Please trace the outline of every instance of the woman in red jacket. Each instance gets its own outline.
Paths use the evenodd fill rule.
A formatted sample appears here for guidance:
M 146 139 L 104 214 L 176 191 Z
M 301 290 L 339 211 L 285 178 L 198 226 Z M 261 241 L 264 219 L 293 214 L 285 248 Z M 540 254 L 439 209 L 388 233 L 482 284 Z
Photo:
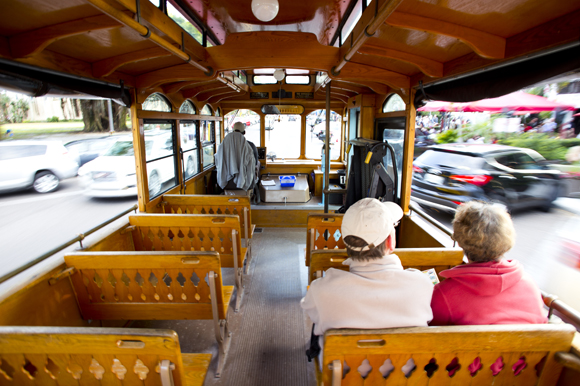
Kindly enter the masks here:
M 547 319 L 539 289 L 524 271 L 522 266 L 516 260 L 502 260 L 503 255 L 513 247 L 515 240 L 515 232 L 511 218 L 504 208 L 479 201 L 472 201 L 459 207 L 453 221 L 453 238 L 463 249 L 469 263 L 440 272 L 440 276 L 446 279 L 435 286 L 431 304 L 434 318 L 429 325 L 465 325 L 547 323 Z

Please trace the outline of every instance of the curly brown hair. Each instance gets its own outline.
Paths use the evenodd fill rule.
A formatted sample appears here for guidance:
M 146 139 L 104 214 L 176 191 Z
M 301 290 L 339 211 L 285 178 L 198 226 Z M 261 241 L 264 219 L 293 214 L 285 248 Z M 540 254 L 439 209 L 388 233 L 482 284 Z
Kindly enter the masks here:
M 515 230 L 510 216 L 505 209 L 502 207 L 479 201 L 471 201 L 459 206 L 455 215 L 453 222 L 453 238 L 463 249 L 468 259 L 472 262 L 485 262 L 498 260 L 508 251 L 512 248 L 515 242 Z

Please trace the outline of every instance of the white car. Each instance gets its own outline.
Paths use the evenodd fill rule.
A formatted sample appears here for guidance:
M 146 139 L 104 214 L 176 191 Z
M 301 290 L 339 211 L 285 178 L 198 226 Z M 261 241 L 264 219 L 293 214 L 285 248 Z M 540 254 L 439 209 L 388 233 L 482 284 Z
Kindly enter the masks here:
M 75 177 L 79 168 L 76 158 L 58 141 L 1 141 L 0 146 L 0 192 L 23 190 L 32 188 L 39 193 L 47 193 L 55 191 L 59 187 L 60 180 Z
M 79 175 L 86 188 L 85 194 L 92 197 L 121 197 L 134 196 L 138 194 L 137 190 L 136 169 L 132 137 L 119 137 L 117 141 L 101 156 L 87 163 L 79 169 Z M 149 193 L 151 198 L 157 196 L 161 191 L 163 184 L 172 179 L 176 179 L 173 151 L 173 144 L 171 135 L 167 133 L 145 135 L 146 159 L 154 161 L 147 164 Z

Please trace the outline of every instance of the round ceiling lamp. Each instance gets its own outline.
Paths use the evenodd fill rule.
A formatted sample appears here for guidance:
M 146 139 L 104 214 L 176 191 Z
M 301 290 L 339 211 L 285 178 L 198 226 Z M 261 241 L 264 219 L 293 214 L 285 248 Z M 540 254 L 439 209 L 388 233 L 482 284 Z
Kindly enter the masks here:
M 278 0 L 252 0 L 251 6 L 254 16 L 261 21 L 266 22 L 270 21 L 275 18 L 279 10 L 279 5 Z
M 278 81 L 282 81 L 284 79 L 285 75 L 285 73 L 283 69 L 276 69 L 274 73 L 273 74 L 274 78 Z

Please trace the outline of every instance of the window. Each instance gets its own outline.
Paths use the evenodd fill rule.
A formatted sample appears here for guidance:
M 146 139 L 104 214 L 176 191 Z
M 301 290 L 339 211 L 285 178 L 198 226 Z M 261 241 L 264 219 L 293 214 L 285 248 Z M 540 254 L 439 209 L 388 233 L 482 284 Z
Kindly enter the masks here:
M 200 172 L 199 161 L 199 157 L 197 137 L 197 126 L 195 122 L 191 121 L 180 121 L 180 139 L 181 149 L 183 153 L 183 158 L 184 176 L 186 180 Z
M 179 113 L 190 114 L 196 114 L 196 109 L 192 102 L 190 101 L 184 101 L 179 110 Z
M 268 153 L 275 153 L 277 158 L 300 158 L 301 124 L 300 115 L 282 115 L 270 114 L 265 116 L 266 130 L 266 145 Z
M 274 77 L 273 75 L 254 75 L 253 78 L 253 83 L 257 85 L 271 84 L 275 84 L 278 82 Z
M 47 145 L 18 145 L 16 146 L 3 146 L 0 150 L 0 160 L 7 160 L 21 158 L 37 156 L 43 155 L 46 153 Z
M 301 84 L 306 85 L 310 84 L 310 76 L 306 75 L 287 75 L 285 79 L 287 84 Z
M 207 168 L 215 163 L 214 159 L 215 151 L 215 126 L 213 121 L 200 121 L 200 140 L 202 148 L 203 153 L 202 158 L 203 169 Z
M 360 18 L 362 14 L 362 1 L 366 0 L 358 0 L 347 20 L 343 26 L 341 32 L 341 41 L 344 43 L 354 28 Z
M 166 3 L 167 9 L 167 15 L 180 26 L 199 43 L 203 45 L 203 35 L 199 28 L 186 19 L 182 12 L 169 2 Z
M 389 97 L 388 97 L 383 106 L 383 108 L 382 112 L 385 113 L 399 111 L 405 111 L 406 107 L 406 105 L 402 99 L 398 94 L 393 94 Z
M 325 142 L 326 134 L 326 110 L 318 110 L 309 114 L 306 118 L 306 158 L 315 159 L 321 159 L 322 148 Z M 330 128 L 330 149 L 331 160 L 335 160 L 339 159 L 341 150 L 341 134 L 342 120 L 341 116 L 333 111 L 331 111 Z
M 240 69 L 238 76 L 242 81 L 245 84 L 247 84 L 247 75 L 245 71 L 241 70 Z
M 144 124 L 146 163 L 148 186 L 150 199 L 158 196 L 164 192 L 178 185 L 176 169 L 176 162 L 177 158 L 175 152 L 173 123 L 166 121 L 153 121 L 145 120 Z
M 147 111 L 172 112 L 171 104 L 161 95 L 156 93 L 151 95 L 144 101 L 142 105 L 142 109 Z
M 221 122 L 219 121 L 215 121 L 215 136 L 216 150 L 219 145 L 221 141 Z M 219 108 L 217 109 L 216 110 L 215 115 L 216 117 L 220 117 L 221 115 L 221 109 Z
M 201 115 L 209 115 L 209 116 L 213 115 L 213 113 L 211 107 L 207 104 L 201 109 L 200 114 Z

